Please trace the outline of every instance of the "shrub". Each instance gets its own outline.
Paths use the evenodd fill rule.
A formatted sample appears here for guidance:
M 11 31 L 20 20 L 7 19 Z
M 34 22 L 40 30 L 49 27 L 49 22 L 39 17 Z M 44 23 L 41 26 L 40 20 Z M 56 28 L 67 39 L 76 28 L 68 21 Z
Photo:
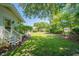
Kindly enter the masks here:
M 50 29 L 50 33 L 61 34 L 62 32 L 62 30 L 58 29 Z
M 72 31 L 69 36 L 69 39 L 75 42 L 79 43 L 79 28 L 77 27 L 73 29 L 72 30 Z
M 78 34 L 79 34 L 79 28 L 74 28 L 73 31 L 74 32 Z

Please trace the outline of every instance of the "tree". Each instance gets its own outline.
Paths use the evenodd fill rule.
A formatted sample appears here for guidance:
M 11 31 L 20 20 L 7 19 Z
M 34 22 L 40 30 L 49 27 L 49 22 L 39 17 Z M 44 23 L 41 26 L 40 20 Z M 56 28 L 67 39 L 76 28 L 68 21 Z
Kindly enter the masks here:
M 79 11 L 79 4 L 74 4 L 76 3 L 72 4 L 68 3 L 69 4 L 54 3 L 50 4 L 48 3 L 45 3 L 41 4 L 27 4 L 26 9 L 25 7 L 25 12 L 27 16 L 27 17 L 32 18 L 38 17 L 39 18 L 49 18 L 50 20 L 49 19 L 50 23 L 51 29 L 55 28 L 56 30 L 56 28 L 59 29 L 58 27 L 62 28 L 63 30 L 65 27 L 69 27 L 71 30 L 75 27 L 78 27 L 79 25 L 79 20 L 78 19 L 79 13 L 78 9 Z
M 26 16 L 32 18 L 36 17 L 40 18 L 44 18 L 48 17 L 52 18 L 53 14 L 59 13 L 57 12 L 60 11 L 62 7 L 63 8 L 65 4 L 58 4 L 50 3 L 52 4 L 46 3 L 35 4 L 31 3 L 32 4 L 27 4 L 25 10 Z
M 52 22 L 51 21 L 55 19 L 54 17 L 57 15 L 58 18 L 59 11 L 60 12 L 65 5 L 66 4 L 52 4 L 46 3 L 48 4 L 45 3 L 43 4 L 27 4 L 26 9 L 25 7 L 25 12 L 27 16 L 28 17 L 32 18 L 36 17 L 41 18 L 49 18 L 50 20 L 48 21 L 50 21 L 50 25 L 51 27 L 55 25 L 57 25 L 55 27 L 59 26 L 58 25 L 57 23 L 52 25 Z M 55 23 L 54 21 L 53 23 Z
M 28 31 L 32 31 L 32 27 L 30 26 L 25 25 L 21 24 L 17 26 L 16 25 L 15 30 L 23 34 Z
M 36 27 L 38 31 L 47 31 L 48 27 L 49 29 L 49 24 L 45 22 L 38 22 L 34 24 L 34 27 Z

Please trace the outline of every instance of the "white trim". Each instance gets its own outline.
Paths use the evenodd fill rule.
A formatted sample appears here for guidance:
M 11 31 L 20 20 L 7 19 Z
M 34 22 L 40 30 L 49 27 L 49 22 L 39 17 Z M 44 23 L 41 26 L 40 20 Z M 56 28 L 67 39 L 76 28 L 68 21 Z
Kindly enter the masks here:
M 24 21 L 24 18 L 21 15 L 18 10 L 13 6 L 13 4 L 9 3 L 8 4 L 7 3 L 2 3 L 2 4 L 0 4 L 0 6 L 1 6 L 5 8 L 11 12 L 12 14 L 14 14 L 14 16 L 18 19 L 22 21 Z M 6 8 L 6 7 L 8 7 Z M 8 9 L 7 8 L 8 8 Z

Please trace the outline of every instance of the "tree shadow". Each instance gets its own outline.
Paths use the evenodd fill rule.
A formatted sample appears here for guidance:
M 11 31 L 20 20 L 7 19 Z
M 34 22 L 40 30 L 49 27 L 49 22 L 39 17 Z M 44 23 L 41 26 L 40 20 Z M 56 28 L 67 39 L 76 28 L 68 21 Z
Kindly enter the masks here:
M 31 40 L 26 41 L 21 47 L 13 51 L 13 53 L 9 55 L 23 56 L 32 56 L 30 55 L 35 56 L 70 56 L 75 54 L 79 54 L 79 46 L 76 44 L 70 41 L 62 39 L 58 37 L 49 36 L 45 37 L 39 36 L 33 36 L 33 37 L 29 39 Z

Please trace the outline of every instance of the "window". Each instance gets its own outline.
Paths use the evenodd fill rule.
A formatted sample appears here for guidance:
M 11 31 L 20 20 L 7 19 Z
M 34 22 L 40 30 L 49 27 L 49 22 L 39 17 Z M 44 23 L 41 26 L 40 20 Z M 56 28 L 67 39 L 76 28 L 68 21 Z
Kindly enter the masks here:
M 4 23 L 5 29 L 8 29 L 6 30 L 11 31 L 11 20 L 9 19 L 4 19 Z

